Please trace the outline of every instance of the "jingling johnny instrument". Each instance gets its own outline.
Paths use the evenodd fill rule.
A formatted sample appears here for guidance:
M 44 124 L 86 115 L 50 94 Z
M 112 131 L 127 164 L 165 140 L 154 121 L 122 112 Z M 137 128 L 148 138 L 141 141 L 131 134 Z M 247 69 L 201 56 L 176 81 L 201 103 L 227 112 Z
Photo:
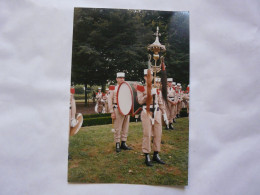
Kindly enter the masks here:
M 133 116 L 137 114 L 142 110 L 142 106 L 138 103 L 137 98 L 137 92 L 134 87 L 134 84 L 141 84 L 140 82 L 132 81 L 123 81 L 118 87 L 117 93 L 116 98 L 117 96 L 117 104 L 119 112 L 123 115 L 131 115 Z

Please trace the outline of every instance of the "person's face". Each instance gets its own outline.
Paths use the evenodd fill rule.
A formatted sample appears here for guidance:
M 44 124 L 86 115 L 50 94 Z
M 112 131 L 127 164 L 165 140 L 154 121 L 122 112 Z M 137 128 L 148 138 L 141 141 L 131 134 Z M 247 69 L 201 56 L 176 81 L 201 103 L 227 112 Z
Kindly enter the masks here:
M 168 82 L 168 87 L 172 87 L 172 82 Z
M 160 88 L 160 82 L 156 82 L 156 87 Z
M 100 88 L 99 90 L 98 88 L 98 92 L 101 92 Z
M 123 77 L 117 77 L 116 80 L 117 80 L 117 84 L 120 84 L 125 81 L 125 78 Z

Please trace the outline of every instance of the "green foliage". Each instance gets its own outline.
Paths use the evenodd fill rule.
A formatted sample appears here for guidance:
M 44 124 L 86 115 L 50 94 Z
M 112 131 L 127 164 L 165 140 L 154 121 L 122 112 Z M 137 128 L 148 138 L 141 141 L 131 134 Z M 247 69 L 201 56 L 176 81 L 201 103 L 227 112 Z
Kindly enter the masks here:
M 169 77 L 173 77 L 175 81 L 183 83 L 189 83 L 189 12 L 183 12 L 154 11 L 140 10 L 133 10 L 82 8 L 75 8 L 74 13 L 73 45 L 72 58 L 72 81 L 79 84 L 86 84 L 103 86 L 109 82 L 115 81 L 116 72 L 121 71 L 126 72 L 126 80 L 142 81 L 143 75 L 143 69 L 147 67 L 147 46 L 155 41 L 153 34 L 156 30 L 156 27 L 159 26 L 161 35 L 160 42 L 166 46 L 165 62 L 167 67 L 167 72 Z
M 187 110 L 188 109 L 184 108 L 180 111 L 180 116 L 183 117 L 187 117 L 188 115 Z
M 69 153 L 71 157 L 68 166 L 68 182 L 85 183 L 119 183 L 138 184 L 161 185 L 170 185 L 174 186 L 179 185 L 183 186 L 188 184 L 188 162 L 189 128 L 189 121 L 187 117 L 178 119 L 177 122 L 174 126 L 176 130 L 172 131 L 163 130 L 160 156 L 166 163 L 166 165 L 162 165 L 154 163 L 154 167 L 146 167 L 142 153 L 142 139 L 143 135 L 142 130 L 142 125 L 140 122 L 136 123 L 130 123 L 127 144 L 131 146 L 134 149 L 130 151 L 122 151 L 118 153 L 115 152 L 114 134 L 111 131 L 112 125 L 107 125 L 84 127 L 74 136 L 70 137 L 69 144 Z
M 75 101 L 76 100 L 84 100 L 85 96 L 84 94 L 74 94 Z
M 83 118 L 95 118 L 104 117 L 111 116 L 111 114 L 110 113 L 106 113 L 104 114 L 87 114 L 83 115 Z
M 110 113 L 106 113 L 104 114 L 91 114 L 83 115 L 83 119 L 84 119 L 82 127 L 83 126 L 89 126 L 98 125 L 111 124 L 112 122 L 111 115 Z M 136 121 L 134 117 L 130 117 L 130 122 L 134 122 Z
M 84 94 L 84 88 L 83 87 L 85 86 L 81 85 L 76 85 L 75 87 L 74 85 L 75 90 L 75 94 Z
M 105 124 L 111 124 L 112 122 L 112 120 L 110 116 L 108 116 L 104 117 L 90 118 L 88 118 L 84 119 L 82 126 L 84 127 L 85 126 L 102 125 Z

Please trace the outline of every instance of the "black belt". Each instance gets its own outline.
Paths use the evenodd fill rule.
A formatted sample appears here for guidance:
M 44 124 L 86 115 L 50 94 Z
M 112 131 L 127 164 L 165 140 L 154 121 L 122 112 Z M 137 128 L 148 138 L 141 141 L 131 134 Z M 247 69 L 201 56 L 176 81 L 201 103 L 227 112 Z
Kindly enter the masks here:
M 151 108 L 152 106 L 151 104 L 150 106 L 150 111 L 153 112 L 154 112 L 155 108 Z M 157 107 L 157 111 L 159 111 L 159 107 Z M 147 106 L 145 105 L 143 104 L 143 106 Z M 146 109 L 146 108 L 147 107 L 143 108 Z

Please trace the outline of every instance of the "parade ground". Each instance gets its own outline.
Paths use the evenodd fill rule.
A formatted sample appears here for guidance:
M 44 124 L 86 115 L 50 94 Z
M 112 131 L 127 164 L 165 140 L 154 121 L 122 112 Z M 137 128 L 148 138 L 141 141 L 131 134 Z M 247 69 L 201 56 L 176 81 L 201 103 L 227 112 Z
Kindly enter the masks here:
M 138 184 L 161 185 L 188 185 L 188 153 L 189 131 L 189 121 L 188 117 L 178 118 L 176 123 L 174 126 L 176 130 L 163 130 L 162 137 L 160 157 L 167 163 L 164 165 L 153 163 L 154 167 L 147 167 L 144 163 L 144 157 L 142 151 L 142 139 L 143 135 L 141 122 L 131 122 L 129 128 L 129 134 L 127 144 L 133 148 L 133 150 L 127 151 L 122 150 L 119 154 L 115 152 L 114 134 L 111 131 L 112 125 L 105 125 L 82 127 L 76 135 L 70 137 L 69 144 L 69 154 L 70 156 L 68 164 L 68 181 L 74 183 L 115 183 Z

